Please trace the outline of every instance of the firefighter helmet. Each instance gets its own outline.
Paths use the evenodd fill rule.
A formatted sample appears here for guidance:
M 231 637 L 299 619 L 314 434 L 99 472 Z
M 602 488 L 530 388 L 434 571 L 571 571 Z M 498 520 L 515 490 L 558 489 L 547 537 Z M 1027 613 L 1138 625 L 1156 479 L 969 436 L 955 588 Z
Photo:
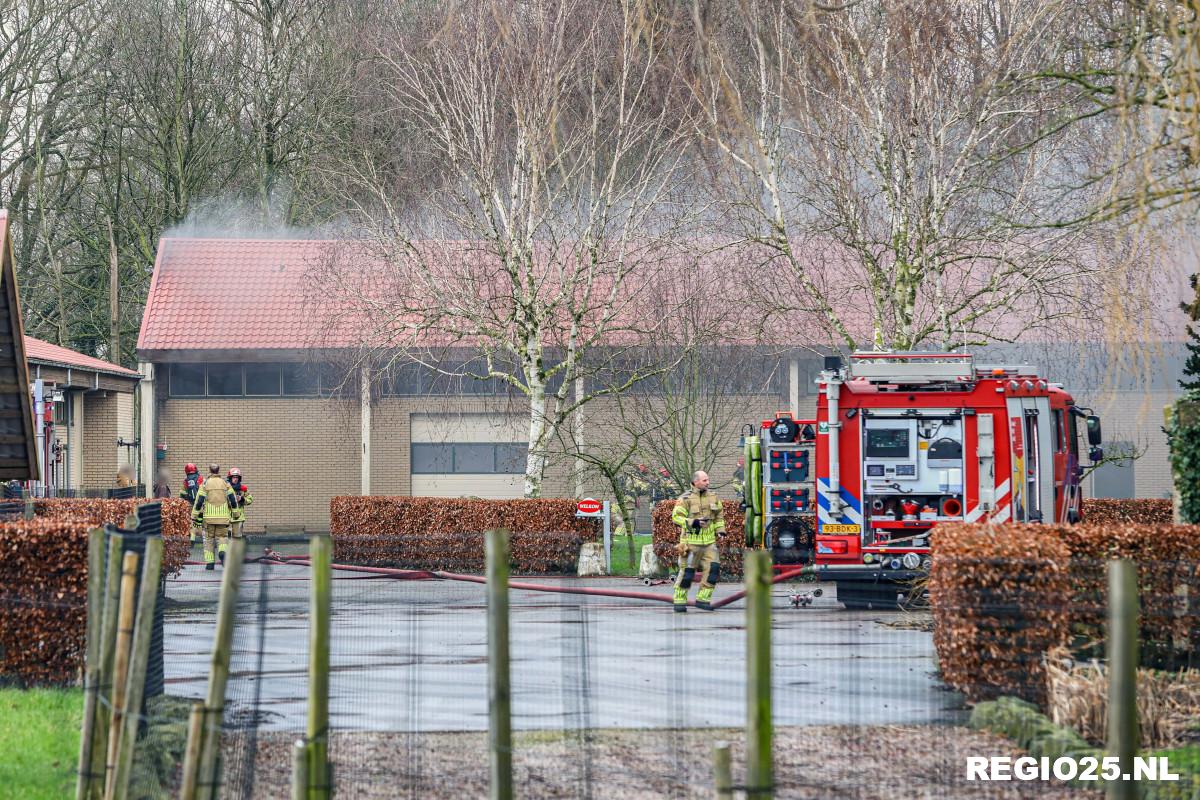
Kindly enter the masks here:
M 235 467 L 231 467 L 228 472 L 228 477 L 231 479 L 235 477 L 240 480 L 242 476 L 241 471 Z
M 187 463 L 185 466 L 185 474 L 191 474 L 198 473 L 198 467 L 193 463 Z

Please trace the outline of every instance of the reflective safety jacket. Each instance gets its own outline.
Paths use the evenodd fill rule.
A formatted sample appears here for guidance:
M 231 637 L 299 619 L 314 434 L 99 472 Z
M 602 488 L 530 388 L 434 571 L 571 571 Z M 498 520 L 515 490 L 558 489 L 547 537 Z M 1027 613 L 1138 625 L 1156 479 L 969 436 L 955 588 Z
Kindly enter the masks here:
M 694 545 L 707 545 L 715 543 L 718 533 L 724 533 L 723 503 L 711 489 L 703 492 L 692 491 L 684 494 L 677 500 L 672 513 L 672 521 L 681 527 L 680 541 Z M 691 525 L 695 519 L 702 523 L 698 531 Z
M 193 519 L 204 524 L 228 524 L 231 520 L 231 509 L 236 501 L 235 494 L 227 482 L 219 476 L 209 476 L 199 488 L 193 510 Z

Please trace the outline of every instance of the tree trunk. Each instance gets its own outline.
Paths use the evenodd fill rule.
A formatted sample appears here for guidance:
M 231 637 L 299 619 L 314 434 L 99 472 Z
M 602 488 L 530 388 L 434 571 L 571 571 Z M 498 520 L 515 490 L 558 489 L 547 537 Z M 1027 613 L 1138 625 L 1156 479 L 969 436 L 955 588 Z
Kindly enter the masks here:
M 538 378 L 529 382 L 530 421 L 527 457 L 524 485 L 524 498 L 536 498 L 541 496 L 546 461 L 545 446 L 549 431 L 547 426 L 545 385 Z
M 108 223 L 110 258 L 110 284 L 109 288 L 110 314 L 110 352 L 108 360 L 114 363 L 120 363 L 119 318 L 119 277 L 117 247 L 111 218 Z

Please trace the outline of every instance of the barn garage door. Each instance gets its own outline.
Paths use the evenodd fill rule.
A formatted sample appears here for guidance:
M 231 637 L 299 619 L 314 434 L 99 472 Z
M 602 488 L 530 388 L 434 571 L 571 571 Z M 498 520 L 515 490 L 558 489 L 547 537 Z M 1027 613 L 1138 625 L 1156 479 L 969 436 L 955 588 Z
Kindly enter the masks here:
M 458 414 L 454 415 L 413 414 L 410 420 L 412 496 L 475 497 L 498 499 L 518 498 L 522 496 L 527 444 L 524 429 L 528 424 L 524 417 L 513 415 Z

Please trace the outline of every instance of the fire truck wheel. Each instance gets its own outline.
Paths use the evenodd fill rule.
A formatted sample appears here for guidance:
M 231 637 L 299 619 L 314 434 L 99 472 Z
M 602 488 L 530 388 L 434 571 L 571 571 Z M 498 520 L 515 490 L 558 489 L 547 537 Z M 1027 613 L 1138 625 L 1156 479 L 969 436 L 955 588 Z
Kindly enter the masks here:
M 889 609 L 896 610 L 899 606 L 899 599 L 896 587 L 888 585 L 882 585 L 850 583 L 837 583 L 837 599 L 847 610 L 880 610 Z
M 898 606 L 901 610 L 910 611 L 927 610 L 929 607 L 929 601 L 927 588 L 923 585 L 919 585 L 915 587 L 910 587 L 906 586 L 899 599 Z

